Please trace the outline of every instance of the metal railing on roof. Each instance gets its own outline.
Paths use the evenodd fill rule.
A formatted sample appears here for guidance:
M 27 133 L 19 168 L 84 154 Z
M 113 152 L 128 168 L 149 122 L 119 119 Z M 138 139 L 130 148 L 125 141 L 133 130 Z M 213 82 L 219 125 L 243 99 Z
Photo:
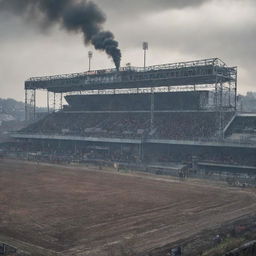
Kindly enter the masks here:
M 197 60 L 193 61 L 181 62 L 166 64 L 149 66 L 145 68 L 143 67 L 132 67 L 134 66 L 122 67 L 120 68 L 119 72 L 126 72 L 130 71 L 137 72 L 146 72 L 164 70 L 169 70 L 194 67 L 193 68 L 197 67 L 212 66 L 222 67 L 226 67 L 226 64 L 221 60 L 217 58 L 210 58 L 212 59 Z M 109 74 L 113 75 L 118 73 L 116 69 L 105 69 L 103 70 L 97 70 L 78 73 L 67 74 L 50 76 L 36 77 L 29 78 L 26 82 L 30 82 L 45 81 L 54 80 L 65 79 L 78 78 L 88 76 L 106 75 Z

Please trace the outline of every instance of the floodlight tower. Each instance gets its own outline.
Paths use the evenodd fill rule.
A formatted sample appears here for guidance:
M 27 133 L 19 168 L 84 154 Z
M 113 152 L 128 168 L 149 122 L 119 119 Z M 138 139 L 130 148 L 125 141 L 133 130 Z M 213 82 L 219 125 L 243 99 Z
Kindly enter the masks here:
M 91 61 L 93 56 L 93 52 L 91 51 L 88 52 L 89 64 L 89 71 L 91 71 Z
M 146 67 L 146 53 L 148 49 L 148 42 L 143 42 L 144 57 L 144 70 Z

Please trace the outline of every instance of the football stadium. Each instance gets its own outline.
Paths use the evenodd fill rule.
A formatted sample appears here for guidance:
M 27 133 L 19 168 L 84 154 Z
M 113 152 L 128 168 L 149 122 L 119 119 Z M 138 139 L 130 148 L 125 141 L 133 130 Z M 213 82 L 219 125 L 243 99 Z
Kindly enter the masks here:
M 221 59 L 214 58 L 203 60 L 186 62 L 139 68 L 128 66 L 119 70 L 101 70 L 75 74 L 46 77 L 31 78 L 25 82 L 26 114 L 27 121 L 36 119 L 36 91 L 41 90 L 47 91 L 47 105 L 49 113 L 38 121 L 33 123 L 13 136 L 17 140 L 22 152 L 24 148 L 36 158 L 84 162 L 91 161 L 116 163 L 120 166 L 125 166 L 153 172 L 186 175 L 208 175 L 226 178 L 227 174 L 238 178 L 251 180 L 251 175 L 254 175 L 256 163 L 255 152 L 255 132 L 256 118 L 254 114 L 238 113 L 237 108 L 237 67 L 228 67 Z
M 256 114 L 239 113 L 237 103 L 238 80 L 237 67 L 229 66 L 217 58 L 151 66 L 140 68 L 128 65 L 119 69 L 98 70 L 81 73 L 43 77 L 32 77 L 25 81 L 26 127 L 12 134 L 10 142 L 4 144 L 0 164 L 1 204 L 0 241 L 24 251 L 25 255 L 105 255 L 138 255 L 145 256 L 190 255 L 256 255 L 242 253 L 255 251 L 255 243 L 227 254 L 206 253 L 220 238 L 238 236 L 250 231 L 255 234 L 256 226 L 255 214 L 256 208 L 255 194 L 256 176 Z M 46 93 L 46 114 L 37 113 L 37 94 L 42 91 Z

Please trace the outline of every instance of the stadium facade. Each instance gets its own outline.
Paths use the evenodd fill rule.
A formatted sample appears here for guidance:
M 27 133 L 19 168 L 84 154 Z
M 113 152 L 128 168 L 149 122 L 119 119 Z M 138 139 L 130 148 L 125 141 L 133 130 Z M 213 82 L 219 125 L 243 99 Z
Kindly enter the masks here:
M 256 144 L 255 135 L 256 115 L 241 114 L 237 112 L 237 68 L 228 66 L 218 58 L 138 68 L 128 66 L 117 71 L 113 69 L 93 71 L 74 74 L 31 78 L 25 82 L 26 119 L 31 121 L 36 118 L 36 95 L 38 90 L 43 90 L 47 92 L 47 99 L 48 115 L 42 119 L 34 122 L 13 136 L 24 151 L 43 154 L 50 153 L 52 157 L 72 156 L 83 161 L 92 160 L 108 160 L 116 163 L 130 164 L 164 170 L 173 169 L 178 166 L 189 166 L 190 171 L 202 170 L 241 173 L 248 175 L 254 175 L 256 170 Z M 63 104 L 64 98 L 69 105 Z

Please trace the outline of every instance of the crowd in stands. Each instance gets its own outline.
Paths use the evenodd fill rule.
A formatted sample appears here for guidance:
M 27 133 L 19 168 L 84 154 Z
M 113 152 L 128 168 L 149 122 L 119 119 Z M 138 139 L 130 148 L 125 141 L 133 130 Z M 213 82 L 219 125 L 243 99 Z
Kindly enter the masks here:
M 172 113 L 168 113 L 160 114 L 156 115 L 155 122 L 157 125 L 157 131 L 154 137 L 161 138 L 166 138 L 176 140 L 184 139 L 185 140 L 196 140 L 214 138 L 218 133 L 221 126 L 220 123 L 220 113 L 216 112 L 176 112 Z M 224 112 L 223 115 L 223 122 L 222 127 L 224 128 L 225 126 L 231 118 L 233 114 L 232 112 Z
M 230 135 L 234 133 L 245 134 L 256 134 L 256 115 L 250 115 L 246 116 L 236 116 L 236 117 L 234 121 L 230 127 L 227 132 L 228 135 Z
M 201 154 L 200 156 L 200 160 L 204 162 L 219 163 L 231 165 L 239 165 L 252 166 L 256 166 L 256 159 L 254 155 L 250 153 L 245 153 L 241 151 L 238 152 L 240 153 L 232 152 L 227 153 L 221 152 L 215 152 L 215 154 Z
M 155 137 L 159 138 L 180 139 L 194 139 L 199 138 L 212 137 L 216 133 L 218 126 L 217 120 L 214 115 L 207 113 L 199 113 L 201 114 L 193 113 L 194 114 L 188 113 L 173 113 L 169 114 L 161 114 L 156 116 L 155 121 L 157 124 L 157 131 Z
M 203 147 L 199 147 L 191 149 L 191 148 L 183 146 L 184 147 L 179 147 L 175 146 L 172 150 L 165 149 L 165 150 L 157 148 L 152 148 L 145 156 L 145 162 L 154 162 L 167 163 L 174 162 L 186 164 L 191 163 L 194 158 L 196 162 L 202 162 L 218 164 L 238 165 L 251 166 L 256 166 L 255 150 L 247 150 L 239 148 L 218 148 L 210 147 L 212 148 Z
M 150 130 L 150 113 L 79 113 L 57 112 L 59 113 L 54 113 L 20 131 L 24 133 L 55 135 L 67 135 L 91 137 L 95 137 L 141 139 L 146 137 L 151 138 L 165 139 L 182 140 L 191 140 L 210 139 L 217 135 L 220 127 L 220 114 L 216 112 L 177 112 L 155 113 L 154 124 L 154 129 Z M 233 113 L 228 112 L 223 115 L 223 128 L 232 117 Z
M 129 139 L 141 138 L 146 132 L 149 127 L 149 116 L 145 114 L 137 113 L 130 114 L 128 113 L 124 114 L 118 113 L 68 113 L 61 112 L 52 114 L 36 123 L 35 123 L 20 131 L 25 133 L 44 134 L 83 136 L 88 137 L 100 137 L 123 138 L 131 138 Z

